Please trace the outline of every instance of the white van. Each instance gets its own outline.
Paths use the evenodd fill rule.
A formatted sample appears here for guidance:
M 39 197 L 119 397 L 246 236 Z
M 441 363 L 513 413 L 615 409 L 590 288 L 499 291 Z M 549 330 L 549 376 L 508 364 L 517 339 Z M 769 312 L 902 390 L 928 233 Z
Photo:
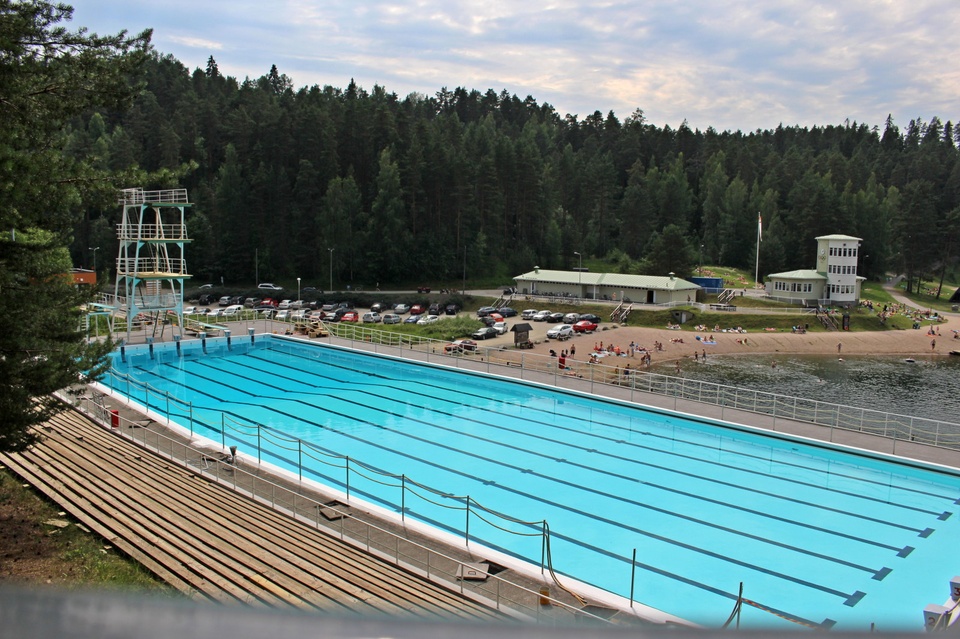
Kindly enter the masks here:
M 235 317 L 239 315 L 243 311 L 244 307 L 241 305 L 232 305 L 224 308 L 222 315 L 225 317 Z

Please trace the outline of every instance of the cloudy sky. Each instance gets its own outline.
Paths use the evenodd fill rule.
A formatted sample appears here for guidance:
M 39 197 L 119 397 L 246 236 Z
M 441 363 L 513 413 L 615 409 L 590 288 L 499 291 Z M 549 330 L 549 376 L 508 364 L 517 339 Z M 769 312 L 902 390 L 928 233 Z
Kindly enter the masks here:
M 101 34 L 154 28 L 154 48 L 175 57 L 192 70 L 214 56 L 222 73 L 242 79 L 264 76 L 274 64 L 299 87 L 316 84 L 344 88 L 352 78 L 368 92 L 376 83 L 402 97 L 414 91 L 432 96 L 443 87 L 502 90 L 552 104 L 561 115 L 614 111 L 621 120 L 640 108 L 653 125 L 676 127 L 686 119 L 691 128 L 745 131 L 794 124 L 806 126 L 840 124 L 847 120 L 882 126 L 889 113 L 903 129 L 912 118 L 960 121 L 960 0 L 542 0 L 190 0 L 66 0 L 76 8 L 72 28 L 83 26 Z

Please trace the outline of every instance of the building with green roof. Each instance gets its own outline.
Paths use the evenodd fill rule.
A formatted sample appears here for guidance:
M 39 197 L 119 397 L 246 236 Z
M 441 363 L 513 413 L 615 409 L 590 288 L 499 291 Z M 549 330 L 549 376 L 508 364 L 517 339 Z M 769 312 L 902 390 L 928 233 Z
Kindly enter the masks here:
M 766 293 L 773 299 L 811 306 L 852 306 L 859 303 L 861 284 L 865 278 L 857 274 L 861 239 L 845 235 L 836 234 L 817 237 L 817 264 L 815 269 L 803 269 L 767 275 L 765 286 Z
M 515 277 L 517 293 L 527 295 L 537 295 L 656 304 L 684 303 L 696 301 L 700 286 L 671 274 L 667 276 L 656 276 L 580 271 L 546 270 L 535 266 L 534 270 Z

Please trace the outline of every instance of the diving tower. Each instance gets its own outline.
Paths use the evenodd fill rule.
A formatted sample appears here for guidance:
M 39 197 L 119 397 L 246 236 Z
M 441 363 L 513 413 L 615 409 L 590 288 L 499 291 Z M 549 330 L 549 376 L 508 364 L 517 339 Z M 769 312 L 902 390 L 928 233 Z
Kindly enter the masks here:
M 117 308 L 125 308 L 127 340 L 129 344 L 134 325 L 140 326 L 152 323 L 154 336 L 163 329 L 165 319 L 172 314 L 177 316 L 176 331 L 181 332 L 183 303 L 184 281 L 191 277 L 187 271 L 184 248 L 190 241 L 185 222 L 185 211 L 189 205 L 186 189 L 146 191 L 140 188 L 128 188 L 121 191 L 118 203 L 123 208 L 121 221 L 117 228 L 119 247 L 116 269 L 117 274 L 115 291 Z

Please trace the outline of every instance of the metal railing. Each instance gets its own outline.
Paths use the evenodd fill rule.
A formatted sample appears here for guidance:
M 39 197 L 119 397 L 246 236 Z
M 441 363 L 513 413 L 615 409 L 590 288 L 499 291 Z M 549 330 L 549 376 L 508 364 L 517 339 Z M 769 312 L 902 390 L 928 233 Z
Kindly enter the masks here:
M 346 543 L 391 562 L 416 574 L 513 616 L 543 623 L 562 625 L 585 621 L 609 624 L 607 619 L 549 596 L 540 589 L 534 590 L 502 576 L 488 573 L 485 581 L 468 581 L 461 577 L 475 568 L 475 560 L 462 560 L 416 542 L 376 524 L 362 519 L 349 505 L 317 500 L 302 494 L 303 486 L 287 486 L 259 473 L 261 461 L 240 452 L 237 464 L 203 463 L 212 453 L 111 412 L 105 408 L 101 398 L 79 397 L 78 408 L 107 428 L 133 442 L 197 474 L 202 475 L 288 515 Z M 242 439 L 230 439 L 231 444 L 248 443 Z M 225 430 L 223 450 L 227 450 Z M 467 512 L 472 507 L 467 497 Z M 521 522 L 542 525 L 546 522 Z
M 141 188 L 129 188 L 120 190 L 118 204 L 125 205 L 134 205 L 148 203 L 188 203 L 187 190 L 183 188 L 145 191 Z
M 595 363 L 567 358 L 563 370 L 559 366 L 558 358 L 504 347 L 490 348 L 479 346 L 475 352 L 446 353 L 443 348 L 446 342 L 398 334 L 362 326 L 326 324 L 332 336 L 345 340 L 353 347 L 365 345 L 377 352 L 408 357 L 411 351 L 418 351 L 417 359 L 462 368 L 517 375 L 524 379 L 529 372 L 538 373 L 537 381 L 593 393 L 597 392 L 597 384 L 627 390 L 626 400 L 639 403 L 642 394 L 649 394 L 721 407 L 720 419 L 726 419 L 726 409 L 770 416 L 774 419 L 804 422 L 829 429 L 821 439 L 834 442 L 833 429 L 855 432 L 960 451 L 960 423 L 899 414 L 725 385 L 650 372 L 636 366 L 637 358 L 613 358 L 616 364 Z M 379 351 L 378 347 L 389 347 L 390 351 Z M 588 353 L 579 353 L 582 358 L 588 357 Z

